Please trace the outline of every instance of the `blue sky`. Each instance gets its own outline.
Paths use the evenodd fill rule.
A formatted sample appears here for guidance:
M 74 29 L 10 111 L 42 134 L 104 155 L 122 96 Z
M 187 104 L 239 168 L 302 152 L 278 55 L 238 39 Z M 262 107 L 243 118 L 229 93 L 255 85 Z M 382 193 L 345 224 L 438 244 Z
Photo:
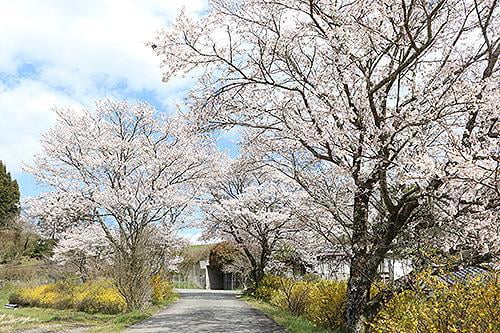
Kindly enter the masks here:
M 51 106 L 92 107 L 94 100 L 106 97 L 134 100 L 146 100 L 163 112 L 172 112 L 182 101 L 194 78 L 178 78 L 163 84 L 158 60 L 145 44 L 160 29 L 168 26 L 183 5 L 188 15 L 199 16 L 206 8 L 206 0 L 175 1 L 169 0 L 82 0 L 78 1 L 56 0 L 18 0 L 14 1 L 0 0 L 0 46 L 0 158 L 18 181 L 23 197 L 38 195 L 42 189 L 31 177 L 22 171 L 22 164 L 31 162 L 34 154 L 40 150 L 39 136 L 54 124 L 55 118 Z M 232 133 L 222 135 L 218 142 L 220 148 L 229 150 L 232 155 L 238 154 L 234 142 L 236 136 Z

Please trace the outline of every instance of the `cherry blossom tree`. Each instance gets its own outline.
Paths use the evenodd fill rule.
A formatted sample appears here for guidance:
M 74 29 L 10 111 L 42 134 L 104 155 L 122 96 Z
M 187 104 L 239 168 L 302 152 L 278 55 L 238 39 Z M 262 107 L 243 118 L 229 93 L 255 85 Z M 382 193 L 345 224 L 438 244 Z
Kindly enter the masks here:
M 26 168 L 41 182 L 53 190 L 30 202 L 31 215 L 37 217 L 41 227 L 49 226 L 51 230 L 63 231 L 69 226 L 85 224 L 98 224 L 113 250 L 114 263 L 121 271 L 116 282 L 130 309 L 141 308 L 148 297 L 146 287 L 151 267 L 147 262 L 152 226 L 157 225 L 171 226 L 182 221 L 188 212 L 193 201 L 203 188 L 199 185 L 210 175 L 213 162 L 217 157 L 214 145 L 208 137 L 200 135 L 185 121 L 179 116 L 170 116 L 156 112 L 150 104 L 105 100 L 96 103 L 96 110 L 85 110 L 57 109 L 58 122 L 42 139 L 43 152 L 37 155 L 33 166 Z M 97 229 L 93 226 L 86 230 L 90 233 Z
M 109 262 L 110 257 L 112 253 L 112 248 L 103 230 L 100 225 L 96 224 L 89 225 L 85 224 L 78 224 L 65 230 L 59 237 L 58 242 L 54 249 L 54 253 L 52 257 L 56 264 L 70 267 L 71 271 L 77 272 L 78 275 L 84 282 L 90 277 L 99 273 L 104 265 Z
M 212 181 L 209 187 L 210 196 L 202 206 L 205 216 L 204 224 L 205 238 L 225 239 L 234 243 L 245 254 L 251 267 L 250 275 L 255 288 L 259 285 L 275 253 L 285 244 L 292 241 L 297 233 L 296 220 L 289 203 L 294 194 L 289 188 L 288 184 L 281 182 L 279 178 L 272 175 L 268 170 L 258 168 L 242 158 L 235 160 L 226 159 L 219 167 L 219 176 Z
M 381 260 L 404 232 L 415 235 L 424 213 L 432 213 L 433 226 L 440 228 L 439 240 L 444 249 L 470 248 L 479 255 L 497 255 L 499 248 L 499 120 L 498 58 L 500 51 L 498 20 L 499 9 L 496 0 L 380 0 L 370 1 L 274 0 L 213 0 L 207 15 L 196 21 L 182 13 L 171 28 L 159 33 L 151 45 L 161 59 L 165 79 L 194 70 L 201 75 L 197 86 L 188 97 L 193 119 L 206 129 L 231 127 L 236 125 L 246 128 L 248 150 L 300 185 L 310 196 L 311 205 L 323 208 L 335 230 L 323 235 L 349 241 L 350 275 L 345 316 L 348 332 L 364 332 L 371 313 L 369 292 Z M 318 230 L 327 230 L 320 223 Z
M 151 225 L 149 229 L 149 234 L 147 246 L 148 260 L 151 267 L 151 271 L 156 274 L 175 271 L 181 260 L 179 254 L 188 244 L 188 242 L 177 234 L 178 229 L 167 225 Z
M 77 193 L 57 192 L 47 192 L 36 198 L 28 198 L 24 200 L 23 205 L 29 217 L 35 221 L 35 225 L 37 230 L 43 237 L 51 239 L 58 239 L 70 229 L 79 225 L 83 222 L 88 222 L 92 220 L 92 206 Z
M 58 236 L 58 242 L 54 249 L 52 259 L 56 264 L 66 266 L 70 268 L 72 272 L 77 272 L 78 276 L 84 281 L 89 278 L 101 275 L 109 275 L 114 276 L 113 267 L 114 249 L 101 226 L 95 223 L 94 224 L 80 223 L 68 228 Z M 162 271 L 173 270 L 177 260 L 177 255 L 185 244 L 176 234 L 176 229 L 163 225 L 149 225 L 147 232 L 147 242 L 144 246 L 146 250 L 147 256 L 146 260 L 150 271 L 155 274 Z M 118 279 L 122 271 L 117 271 L 116 279 Z

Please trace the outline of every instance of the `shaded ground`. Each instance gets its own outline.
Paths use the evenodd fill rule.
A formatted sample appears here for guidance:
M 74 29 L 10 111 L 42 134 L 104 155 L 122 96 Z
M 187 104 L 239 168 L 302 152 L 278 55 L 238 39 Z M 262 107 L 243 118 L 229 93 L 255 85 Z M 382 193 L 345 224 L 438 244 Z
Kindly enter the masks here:
M 179 290 L 180 299 L 166 309 L 161 311 L 149 319 L 141 323 L 135 325 L 124 331 L 127 333 L 149 333 L 172 332 L 204 332 L 259 333 L 285 333 L 286 331 L 280 326 L 263 314 L 252 308 L 244 302 L 238 299 L 238 293 L 227 291 L 183 290 Z

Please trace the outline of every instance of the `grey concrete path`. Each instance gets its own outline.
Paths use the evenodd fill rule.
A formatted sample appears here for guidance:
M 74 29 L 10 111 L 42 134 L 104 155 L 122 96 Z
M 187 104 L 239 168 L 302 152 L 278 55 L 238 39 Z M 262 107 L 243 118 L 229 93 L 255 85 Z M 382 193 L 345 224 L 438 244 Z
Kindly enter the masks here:
M 179 300 L 147 320 L 128 328 L 124 333 L 147 333 L 176 332 L 180 333 L 187 332 L 208 332 L 215 333 L 220 332 L 243 333 L 286 333 L 286 330 L 279 326 L 273 321 L 263 314 L 251 307 L 243 301 L 238 299 L 239 295 L 235 292 L 225 291 L 183 290 L 178 290 L 180 296 Z

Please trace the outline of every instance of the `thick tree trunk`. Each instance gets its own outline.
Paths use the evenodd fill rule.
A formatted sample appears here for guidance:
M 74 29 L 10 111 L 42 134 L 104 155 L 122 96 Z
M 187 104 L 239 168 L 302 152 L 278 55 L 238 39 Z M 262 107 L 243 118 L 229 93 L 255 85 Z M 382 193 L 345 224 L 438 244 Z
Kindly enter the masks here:
M 368 251 L 369 240 L 367 230 L 368 220 L 369 190 L 362 191 L 362 185 L 359 191 L 355 194 L 354 205 L 354 216 L 352 246 L 352 256 L 350 270 L 350 277 L 348 285 L 346 311 L 346 324 L 348 333 L 364 333 L 369 320 L 376 314 L 377 307 L 369 303 L 370 299 L 370 290 L 372 282 L 377 278 L 377 269 L 389 250 L 391 243 L 410 219 L 414 211 L 418 206 L 418 201 L 410 197 L 412 192 L 407 193 L 393 208 L 393 211 L 387 220 L 382 224 L 376 228 L 379 233 L 376 240 L 371 242 L 370 251 Z
M 351 259 L 351 275 L 348 284 L 346 311 L 346 320 L 347 332 L 352 333 L 362 333 L 366 332 L 367 317 L 365 312 L 366 304 L 369 302 L 371 283 L 373 277 L 369 276 L 369 272 L 365 271 L 367 263 L 364 257 L 359 257 Z
M 366 330 L 366 322 L 365 309 L 366 305 L 369 300 L 369 294 L 372 280 L 374 276 L 374 270 L 368 267 L 369 260 L 367 251 L 368 245 L 367 229 L 368 219 L 368 208 L 370 191 L 362 187 L 355 193 L 354 204 L 354 214 L 352 244 L 352 254 L 350 266 L 350 276 L 348 285 L 345 314 L 347 333 L 364 333 Z
M 250 289 L 251 291 L 255 291 L 257 288 L 260 281 L 262 277 L 259 278 L 260 274 L 258 273 L 259 269 L 257 261 L 253 255 L 247 247 L 243 247 L 243 250 L 249 261 L 252 268 L 250 273 L 252 281 L 252 285 Z
M 260 283 L 264 276 L 264 272 L 262 268 L 263 267 L 256 267 L 253 271 L 253 276 L 255 288 L 256 289 L 259 287 Z
M 253 285 L 251 288 L 254 292 L 258 287 L 265 274 L 264 273 L 265 268 L 267 264 L 270 254 L 268 254 L 269 250 L 265 249 L 261 252 L 257 259 L 252 252 L 246 247 L 243 247 L 243 250 L 249 261 L 252 268 L 250 274 L 253 281 Z M 237 241 L 239 239 L 234 239 Z

